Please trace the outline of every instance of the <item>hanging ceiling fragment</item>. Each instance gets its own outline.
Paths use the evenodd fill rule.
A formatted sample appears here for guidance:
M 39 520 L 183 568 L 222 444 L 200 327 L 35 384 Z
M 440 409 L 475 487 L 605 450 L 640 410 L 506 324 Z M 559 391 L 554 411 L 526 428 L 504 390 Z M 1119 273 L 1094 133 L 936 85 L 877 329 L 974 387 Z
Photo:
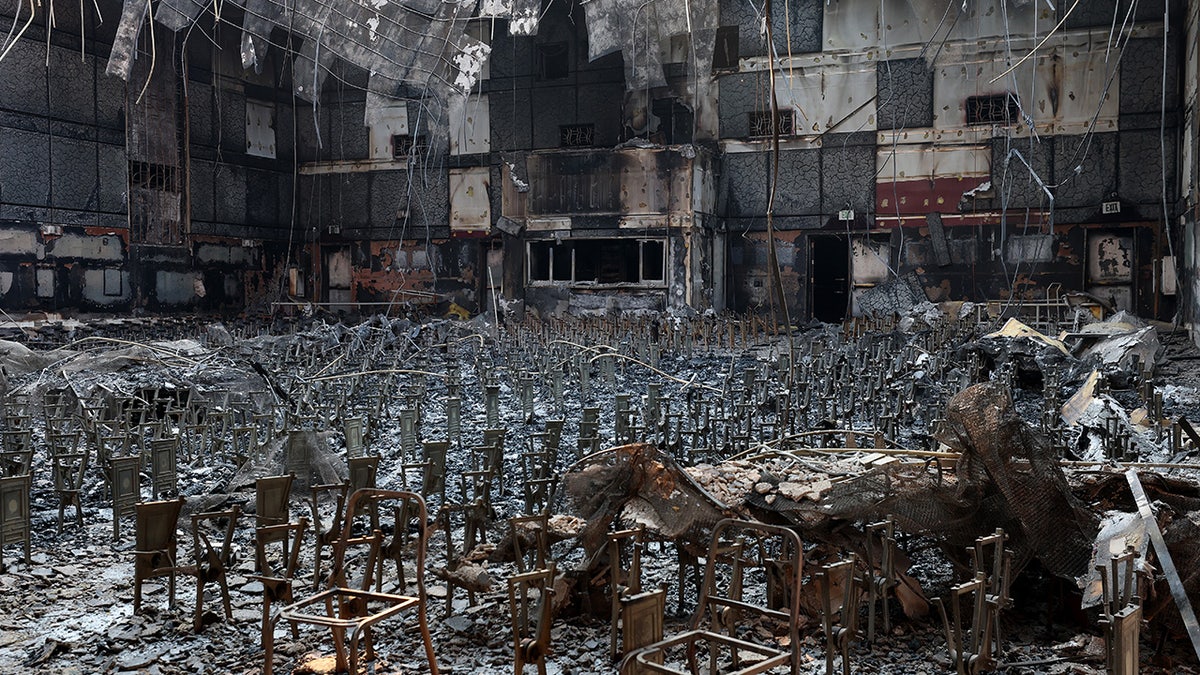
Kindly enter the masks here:
M 582 4 L 585 10 L 588 32 L 589 61 L 617 51 L 622 51 L 626 74 L 626 90 L 632 90 L 666 86 L 661 55 L 661 41 L 674 36 L 690 35 L 689 63 L 690 75 L 697 77 L 710 74 L 719 12 L 717 0 L 584 0 Z
M 273 29 L 282 28 L 303 40 L 295 59 L 294 84 L 297 97 L 316 102 L 325 74 L 339 58 L 370 73 L 366 123 L 370 123 L 374 111 L 407 86 L 432 96 L 438 110 L 444 110 L 446 98 L 454 92 L 469 93 L 476 84 L 491 48 L 465 34 L 468 19 L 475 13 L 478 0 L 227 0 L 227 4 L 243 8 L 241 56 L 243 67 L 261 69 Z M 206 10 L 216 11 L 212 2 L 198 0 L 126 0 L 106 72 L 128 81 L 136 45 L 148 12 L 156 22 L 176 32 L 192 26 Z

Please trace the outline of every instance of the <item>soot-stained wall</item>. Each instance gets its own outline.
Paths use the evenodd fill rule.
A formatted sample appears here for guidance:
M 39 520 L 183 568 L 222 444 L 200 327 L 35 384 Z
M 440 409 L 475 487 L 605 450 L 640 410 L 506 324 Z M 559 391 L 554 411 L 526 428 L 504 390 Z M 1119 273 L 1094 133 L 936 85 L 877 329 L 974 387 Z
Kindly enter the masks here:
M 103 73 L 121 8 L 119 2 L 104 0 L 93 6 L 55 5 L 54 26 L 47 37 L 43 13 L 15 42 L 0 66 L 0 238 L 0 306 L 9 309 L 153 309 L 196 308 L 239 310 L 267 287 L 283 248 L 292 214 L 291 122 L 290 99 L 279 95 L 282 71 L 268 66 L 262 76 L 246 78 L 222 65 L 222 53 L 237 53 L 236 36 L 215 35 L 225 50 L 214 50 L 206 39 L 183 42 L 166 30 L 154 31 L 156 57 L 150 57 L 149 30 L 140 55 L 146 73 L 153 60 L 155 75 L 175 80 L 177 164 L 148 173 L 175 186 L 185 221 L 176 240 L 147 242 L 130 229 L 131 158 L 126 123 L 146 81 L 126 83 Z M 247 99 L 273 107 L 276 158 L 253 157 L 246 153 Z M 0 28 L 7 34 L 14 21 L 11 6 L 0 9 Z
M 887 243 L 890 276 L 916 274 L 930 301 L 1045 298 L 1050 288 L 1106 293 L 1131 310 L 1170 319 L 1177 300 L 1162 287 L 1160 265 L 1171 249 L 1162 225 L 1185 211 L 1180 192 L 1184 106 L 1180 97 L 1185 31 L 1172 29 L 1163 40 L 1163 4 L 1157 1 L 1135 12 L 1139 28 L 1116 59 L 1097 64 L 1044 62 L 1036 71 L 999 79 L 972 65 L 973 50 L 987 51 L 987 20 L 974 19 L 944 36 L 923 36 L 899 25 L 912 23 L 888 3 L 852 17 L 844 5 L 790 12 L 790 45 L 780 16 L 774 16 L 775 95 L 788 121 L 782 129 L 772 217 L 784 288 L 793 318 L 809 318 L 815 278 L 809 256 L 814 238 L 869 236 Z M 770 305 L 771 271 L 767 261 L 766 216 L 774 164 L 765 117 L 770 114 L 771 86 L 759 18 L 745 2 L 722 1 L 721 26 L 738 26 L 738 67 L 719 71 L 720 195 L 718 214 L 729 234 L 728 297 L 734 310 L 765 311 Z M 1110 27 L 1115 3 L 1103 2 L 1071 15 L 1063 28 L 1073 36 L 1071 59 L 1103 53 L 1107 41 L 1089 39 L 1094 29 Z M 969 118 L 969 97 L 1001 93 L 1032 77 L 1037 91 L 1018 87 L 1027 116 L 982 125 Z M 1129 282 L 1097 283 L 1089 267 L 1098 237 L 1116 236 L 1129 243 L 1132 271 Z M 1022 257 L 1024 237 L 1040 237 L 1036 255 Z M 945 239 L 949 256 L 933 258 L 934 239 Z M 925 218 L 939 214 L 945 230 L 931 233 Z M 838 216 L 843 209 L 854 213 L 847 221 Z M 909 8 L 920 13 L 927 2 Z

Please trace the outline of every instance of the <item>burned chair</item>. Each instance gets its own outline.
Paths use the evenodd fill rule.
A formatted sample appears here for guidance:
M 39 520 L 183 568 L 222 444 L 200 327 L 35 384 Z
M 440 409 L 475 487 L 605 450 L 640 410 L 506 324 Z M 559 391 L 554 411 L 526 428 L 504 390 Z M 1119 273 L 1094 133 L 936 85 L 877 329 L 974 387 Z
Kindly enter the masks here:
M 241 509 L 236 505 L 231 509 L 226 511 L 195 514 L 191 518 L 195 559 L 194 573 L 197 579 L 197 590 L 194 619 L 194 629 L 197 633 L 202 630 L 204 588 L 209 583 L 215 582 L 219 585 L 227 622 L 232 619 L 232 613 L 226 571 L 233 563 L 232 551 L 233 537 Z M 224 520 L 224 535 L 217 546 L 214 546 L 210 537 L 201 526 L 210 522 L 219 523 Z
M 32 432 L 28 429 L 9 429 L 0 432 L 0 476 L 18 476 L 31 474 L 34 449 L 32 437 Z
M 169 605 L 175 606 L 175 579 L 178 574 L 195 575 L 195 566 L 179 564 L 177 552 L 177 522 L 185 499 L 181 497 L 175 500 L 143 502 L 136 505 L 136 525 L 134 558 L 134 591 L 133 595 L 134 613 L 140 612 L 141 605 L 142 585 L 146 580 L 165 576 L 169 577 Z
M 703 647 L 709 654 L 708 673 L 716 672 L 721 652 L 727 651 L 733 670 L 724 672 L 740 675 L 765 672 L 780 666 L 788 667 L 793 675 L 800 673 L 800 643 L 799 624 L 802 571 L 801 541 L 795 532 L 785 527 L 723 518 L 714 528 L 706 560 L 705 578 L 690 631 L 658 641 L 626 656 L 619 671 L 624 675 L 636 673 L 700 673 L 698 654 Z M 743 591 L 743 567 L 750 563 L 743 554 L 748 543 L 757 545 L 760 550 L 769 550 L 776 559 L 789 561 L 786 578 L 787 590 L 787 607 L 779 609 L 746 601 Z M 750 642 L 758 622 L 774 623 L 786 633 L 775 643 Z M 679 648 L 683 650 L 686 666 L 670 661 Z M 720 575 L 726 581 L 718 581 L 718 562 L 732 568 L 731 573 Z
M 550 555 L 549 544 L 549 516 L 546 512 L 536 515 L 526 515 L 510 517 L 508 521 L 517 571 L 521 573 L 545 568 Z
M 822 615 L 822 627 L 826 642 L 826 675 L 833 675 L 835 668 L 835 656 L 840 654 L 843 675 L 851 675 L 850 648 L 857 635 L 857 624 L 859 612 L 859 588 L 861 580 L 856 572 L 856 555 L 850 554 L 848 558 L 822 568 L 813 578 L 820 587 Z
M 295 478 L 294 473 L 280 476 L 265 477 L 257 480 L 255 486 L 255 523 L 256 529 L 272 525 L 286 524 L 290 522 L 289 501 L 291 488 Z M 270 537 L 266 542 L 257 542 L 264 544 L 278 542 L 282 544 L 285 558 L 287 554 L 288 544 L 287 532 L 270 530 L 263 534 Z M 256 557 L 256 571 L 262 571 L 262 560 Z M 260 550 L 256 545 L 256 551 Z
M 993 669 L 1000 651 L 1000 636 L 999 615 L 1011 602 L 1009 591 L 1013 552 L 1004 547 L 1008 539 L 1003 530 L 997 529 L 994 534 L 977 538 L 975 545 L 971 550 L 974 578 L 952 588 L 946 598 L 934 598 L 933 602 L 937 608 L 943 623 L 950 657 L 958 675 L 972 675 Z M 970 598 L 970 626 L 963 621 L 963 597 Z
M 294 625 L 305 624 L 325 627 L 331 631 L 336 653 L 336 671 L 358 673 L 359 644 L 363 641 L 368 661 L 374 659 L 371 631 L 378 623 L 407 610 L 415 611 L 428 663 L 428 673 L 439 675 L 427 621 L 426 589 L 424 581 L 425 557 L 429 533 L 427 512 L 421 496 L 411 492 L 373 489 L 362 489 L 351 495 L 347 504 L 342 533 L 334 547 L 334 566 L 327 589 L 283 608 L 275 621 L 286 621 Z M 355 536 L 356 516 L 381 507 L 384 501 L 400 501 L 405 505 L 401 510 L 410 519 L 395 524 L 396 529 L 415 527 L 415 595 L 402 594 L 407 588 L 399 588 L 397 593 L 370 591 L 383 536 L 379 529 L 366 536 Z M 366 554 L 352 557 L 347 552 L 352 548 L 366 547 Z M 350 571 L 351 564 L 360 572 L 356 580 Z
M 607 548 L 607 572 L 611 603 L 610 608 L 610 658 L 616 661 L 619 655 L 627 655 L 663 639 L 666 592 L 665 588 L 643 592 L 641 573 L 641 559 L 645 544 L 645 531 L 643 527 L 609 533 Z
M 522 675 L 527 664 L 535 664 L 540 675 L 546 675 L 547 671 L 545 660 L 550 650 L 553 587 L 554 583 L 554 566 L 551 562 L 546 568 L 521 573 L 508 578 L 508 590 L 514 646 L 514 675 Z
M 1111 675 L 1136 675 L 1139 671 L 1139 636 L 1143 613 L 1138 586 L 1144 573 L 1136 568 L 1137 550 L 1129 546 L 1122 554 L 1113 554 L 1109 566 L 1096 566 L 1102 584 L 1103 598 L 1100 623 L 1105 643 L 1107 672 Z
M 446 616 L 450 615 L 453 609 L 453 602 L 456 588 L 464 588 L 467 592 L 469 605 L 473 606 L 476 602 L 476 590 L 475 579 L 467 579 L 464 570 L 474 570 L 470 566 L 475 564 L 467 558 L 479 543 L 484 543 L 486 538 L 487 512 L 482 502 L 478 500 L 470 504 L 444 503 L 438 513 L 438 522 L 446 541 L 446 565 L 444 570 L 434 572 L 446 582 L 447 587 L 446 600 Z M 455 545 L 455 533 L 462 528 L 461 546 Z
M 298 522 L 257 528 L 256 535 L 256 560 L 262 561 L 264 574 L 251 576 L 263 585 L 263 602 L 261 632 L 261 645 L 264 651 L 264 675 L 273 675 L 273 660 L 274 630 L 277 619 L 272 615 L 271 609 L 274 603 L 294 603 L 293 583 L 298 566 L 303 537 L 308 525 L 308 519 L 302 516 Z M 263 542 L 267 540 L 278 540 L 278 535 L 283 535 L 291 540 L 290 555 L 286 555 L 278 573 L 270 566 Z M 293 639 L 299 639 L 297 625 L 291 624 Z
M 78 527 L 83 528 L 83 516 L 81 496 L 83 483 L 85 478 L 88 462 L 88 452 L 58 454 L 53 457 L 52 473 L 54 489 L 59 499 L 58 518 L 58 533 L 62 532 L 65 510 L 70 506 L 74 506 L 76 523 Z
M 0 478 L 0 572 L 4 572 L 6 568 L 3 559 L 3 550 L 6 545 L 22 541 L 24 550 L 23 560 L 28 564 L 31 559 L 31 520 L 30 503 L 31 475 L 25 475 Z

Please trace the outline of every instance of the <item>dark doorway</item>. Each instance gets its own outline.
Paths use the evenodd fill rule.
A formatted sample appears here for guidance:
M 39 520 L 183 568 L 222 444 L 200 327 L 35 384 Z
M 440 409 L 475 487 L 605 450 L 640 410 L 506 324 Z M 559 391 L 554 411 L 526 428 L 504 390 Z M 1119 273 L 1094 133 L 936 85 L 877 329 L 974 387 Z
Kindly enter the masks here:
M 809 281 L 811 314 L 813 318 L 828 323 L 842 322 L 846 317 L 849 283 L 849 254 L 847 238 L 837 236 L 814 236 L 809 238 L 810 244 L 810 277 Z

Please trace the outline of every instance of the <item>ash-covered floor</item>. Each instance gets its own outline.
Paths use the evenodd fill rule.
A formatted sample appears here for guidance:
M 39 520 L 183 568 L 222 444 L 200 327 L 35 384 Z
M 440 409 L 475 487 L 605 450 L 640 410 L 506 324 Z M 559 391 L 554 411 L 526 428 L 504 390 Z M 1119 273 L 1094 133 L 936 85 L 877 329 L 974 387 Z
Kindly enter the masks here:
M 380 509 L 370 521 L 380 529 L 384 552 L 407 560 L 403 583 L 386 560 L 379 588 L 419 598 L 412 562 L 416 538 L 427 532 L 425 607 L 438 669 L 448 673 L 512 673 L 514 644 L 509 583 L 541 527 L 548 530 L 549 558 L 520 564 L 554 569 L 548 634 L 531 633 L 551 673 L 617 673 L 624 644 L 610 633 L 613 569 L 622 594 L 665 588 L 665 637 L 688 631 L 700 602 L 722 592 L 782 611 L 798 631 L 794 642 L 785 618 L 758 618 L 750 609 L 699 613 L 699 624 L 766 647 L 805 673 L 826 673 L 827 632 L 857 622 L 846 641 L 851 673 L 955 673 L 938 598 L 954 623 L 949 598 L 962 594 L 965 630 L 972 625 L 968 583 L 976 572 L 1009 589 L 979 605 L 998 622 L 998 647 L 982 655 L 984 669 L 1012 673 L 1100 673 L 1107 667 L 1098 565 L 1129 549 L 1139 572 L 1140 672 L 1183 673 L 1199 671 L 1161 554 L 1130 490 L 1129 468 L 1148 495 L 1180 582 L 1192 598 L 1200 584 L 1200 461 L 1190 419 L 1200 419 L 1200 357 L 1185 334 L 1120 313 L 1102 323 L 1082 314 L 1061 325 L 1033 327 L 965 307 L 951 316 L 929 305 L 902 320 L 813 327 L 788 338 L 761 321 L 722 317 L 594 318 L 501 324 L 375 317 L 360 323 L 318 318 L 219 324 L 196 318 L 12 321 L 0 326 L 4 395 L 4 475 L 29 474 L 30 560 L 6 530 L 0 584 L 0 670 L 7 672 L 262 673 L 263 582 L 256 571 L 256 480 L 294 472 L 286 521 L 307 520 L 293 582 L 296 601 L 329 586 L 335 545 L 326 545 L 316 574 L 314 537 L 336 541 L 337 485 L 363 479 L 349 473 L 349 458 L 377 456 L 375 487 L 426 493 L 428 520 Z M 124 514 L 115 541 L 110 473 L 134 456 L 142 502 L 185 497 L 177 527 L 177 565 L 195 565 L 191 515 L 239 508 L 227 571 L 232 619 L 224 617 L 219 583 L 206 583 L 201 632 L 193 630 L 196 578 L 180 574 L 170 608 L 165 576 L 144 582 L 141 613 L 133 613 L 136 517 Z M 359 662 L 377 673 L 430 673 L 416 615 L 411 610 L 377 625 L 374 659 Z M 327 629 L 302 628 L 297 639 L 282 620 L 274 629 L 274 672 L 329 672 L 334 651 Z M 709 555 L 711 533 L 725 517 L 783 527 L 802 541 L 799 585 L 777 572 L 789 551 L 752 539 L 723 538 L 720 555 Z M 967 550 L 1000 528 L 1008 566 L 996 578 L 986 546 L 981 570 Z M 720 673 L 757 663 L 750 649 L 716 659 Z M 639 540 L 612 559 L 608 535 L 631 527 Z M 5 492 L 5 525 L 22 520 L 20 490 Z M 275 546 L 267 551 L 265 576 L 280 576 L 287 561 Z M 512 529 L 508 518 L 543 512 L 549 520 Z M 201 526 L 217 550 L 228 520 Z M 632 549 L 640 552 L 639 584 L 630 584 Z M 681 650 L 665 650 L 666 663 L 686 667 Z M 888 597 L 886 624 L 872 582 Z M 859 590 L 844 594 L 848 569 Z

